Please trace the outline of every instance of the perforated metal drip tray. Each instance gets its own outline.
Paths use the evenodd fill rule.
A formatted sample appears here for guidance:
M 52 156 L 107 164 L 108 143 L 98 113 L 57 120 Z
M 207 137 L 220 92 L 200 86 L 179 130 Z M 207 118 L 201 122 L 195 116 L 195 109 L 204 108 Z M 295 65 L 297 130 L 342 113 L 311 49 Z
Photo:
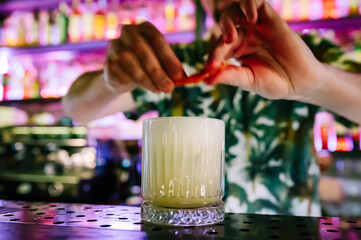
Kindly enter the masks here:
M 264 215 L 236 214 L 226 214 L 224 223 L 199 227 L 167 227 L 141 223 L 140 217 L 140 208 L 136 207 L 82 204 L 46 203 L 36 203 L 0 200 L 0 239 L 128 239 L 171 239 L 175 238 L 190 239 L 248 239 L 252 240 L 277 239 L 297 240 L 316 239 L 334 240 L 347 239 L 354 240 L 361 239 L 361 219 L 329 217 L 314 218 L 310 217 L 272 216 Z

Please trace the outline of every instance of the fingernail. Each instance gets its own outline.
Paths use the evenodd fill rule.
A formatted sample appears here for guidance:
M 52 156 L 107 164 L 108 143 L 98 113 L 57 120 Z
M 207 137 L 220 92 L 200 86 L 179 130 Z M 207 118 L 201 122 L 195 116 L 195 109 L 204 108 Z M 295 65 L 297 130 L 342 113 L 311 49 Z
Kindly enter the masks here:
M 154 87 L 153 92 L 157 94 L 159 94 L 161 92 L 158 88 Z
M 224 43 L 228 44 L 231 43 L 232 39 L 231 33 L 229 32 L 228 32 L 224 34 L 224 38 L 223 39 Z
M 160 84 L 160 88 L 163 92 L 168 93 L 172 91 L 172 86 L 170 81 L 169 80 L 165 80 Z

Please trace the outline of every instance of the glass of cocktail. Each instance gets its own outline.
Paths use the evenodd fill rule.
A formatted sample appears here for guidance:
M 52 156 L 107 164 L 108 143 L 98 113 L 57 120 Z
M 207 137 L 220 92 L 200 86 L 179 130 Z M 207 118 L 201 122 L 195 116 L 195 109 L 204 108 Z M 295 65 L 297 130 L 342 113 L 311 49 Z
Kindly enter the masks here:
M 225 129 L 223 120 L 209 118 L 189 117 L 164 117 L 148 119 L 143 122 L 142 183 L 142 194 L 144 198 L 141 208 L 142 221 L 165 225 L 190 226 L 206 225 L 224 221 L 224 205 L 222 199 L 224 192 L 224 147 Z

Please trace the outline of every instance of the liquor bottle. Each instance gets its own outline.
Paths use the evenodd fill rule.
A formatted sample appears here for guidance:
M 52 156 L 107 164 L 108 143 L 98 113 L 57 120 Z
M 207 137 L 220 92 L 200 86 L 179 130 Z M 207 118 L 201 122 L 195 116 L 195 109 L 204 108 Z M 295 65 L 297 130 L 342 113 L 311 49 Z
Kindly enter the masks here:
M 59 10 L 57 13 L 56 20 L 56 24 L 57 24 L 59 29 L 59 33 L 60 43 L 66 43 L 68 40 L 68 36 L 69 18 L 68 19 L 69 10 L 68 6 L 65 2 L 61 2 L 59 5 Z
M 165 9 L 166 27 L 166 32 L 174 32 L 175 30 L 175 5 L 173 0 L 167 0 L 166 2 Z
M 349 1 L 341 0 L 335 0 L 335 6 L 337 13 L 337 17 L 339 17 L 340 18 L 349 16 L 350 12 L 350 3 Z
M 286 21 L 291 21 L 293 19 L 292 4 L 293 0 L 283 0 L 283 4 L 281 13 L 281 17 Z
M 17 28 L 18 34 L 18 40 L 17 45 L 20 46 L 24 46 L 26 43 L 26 31 L 24 15 L 22 13 L 21 16 L 18 16 Z
M 312 0 L 310 3 L 310 14 L 309 16 L 310 20 L 317 20 L 322 18 L 323 14 L 323 5 L 322 0 Z
M 4 41 L 5 46 L 16 46 L 18 43 L 18 34 L 17 27 L 16 22 L 17 24 L 17 20 L 14 15 L 15 14 L 11 14 L 3 23 L 3 27 Z
M 31 32 L 33 33 L 31 33 L 33 40 L 32 46 L 33 45 L 38 45 L 39 43 L 39 12 L 40 11 L 36 10 L 34 12 L 34 19 L 33 23 L 31 27 Z
M 97 40 L 104 39 L 105 35 L 106 19 L 106 12 L 107 1 L 105 0 L 98 0 L 98 9 L 96 12 L 94 19 L 94 33 L 93 37 Z
M 26 69 L 25 72 L 22 83 L 23 83 L 23 87 L 24 91 L 23 99 L 32 99 L 34 96 L 33 90 L 34 88 L 34 78 L 33 74 L 32 74 L 30 69 Z
M 22 79 L 24 76 L 24 70 L 20 63 L 16 63 L 14 64 L 17 66 L 13 67 L 18 69 L 16 73 L 15 71 L 14 74 L 9 75 L 9 77 L 7 80 L 7 87 L 5 98 L 6 96 L 6 100 L 19 100 L 23 99 L 24 95 L 24 89 L 22 83 Z
M 0 73 L 0 101 L 2 101 L 3 100 L 4 92 L 3 76 L 3 74 Z
M 2 92 L 0 93 L 2 96 L 2 100 L 8 100 L 7 95 L 8 95 L 9 87 L 8 83 L 9 75 L 10 74 L 4 73 L 6 74 L 1 74 L 2 78 Z
M 150 20 L 150 16 L 149 11 L 147 7 L 147 2 L 143 0 L 141 0 L 138 2 L 139 4 L 137 7 L 137 11 L 135 23 L 137 24 L 141 23 L 145 21 L 149 21 Z
M 300 20 L 309 20 L 310 3 L 310 0 L 300 0 Z
M 55 45 L 61 44 L 60 43 L 60 29 L 58 24 L 57 23 L 58 9 L 56 9 L 51 11 L 50 20 L 50 33 L 51 31 L 50 38 L 50 44 Z
M 119 18 L 120 20 L 122 25 L 134 24 L 135 23 L 135 19 L 133 14 L 133 10 L 134 6 L 129 0 L 125 0 L 122 2 L 121 9 L 119 12 L 120 14 Z
M 117 13 L 119 10 L 119 4 L 118 0 L 112 0 L 110 6 L 110 7 L 107 12 L 106 19 L 106 38 L 109 39 L 113 39 L 118 37 L 119 36 L 118 25 L 118 18 Z
M 335 4 L 334 0 L 323 0 L 323 4 L 324 8 L 323 17 L 325 19 L 332 18 L 336 18 Z
M 33 45 L 35 41 L 35 37 L 33 33 L 33 27 L 35 19 L 34 18 L 34 14 L 31 12 L 25 12 L 23 17 L 24 21 L 25 31 L 25 44 L 28 45 Z
M 50 28 L 49 19 L 49 15 L 48 11 L 44 10 L 43 10 L 39 12 L 39 44 L 42 45 L 48 45 L 50 41 Z
M 290 20 L 295 21 L 296 21 L 300 20 L 300 16 L 301 4 L 300 0 L 293 0 L 292 5 L 292 19 Z
M 178 14 L 178 22 L 177 27 L 178 25 L 178 30 L 182 31 L 195 29 L 195 17 L 194 19 L 195 13 L 195 6 L 192 1 L 188 0 L 182 0 L 180 3 Z
M 77 42 L 81 41 L 83 33 L 82 32 L 82 19 L 80 7 L 80 0 L 73 0 L 72 7 L 72 12 L 69 18 L 69 25 L 68 29 L 69 37 L 70 42 Z
M 87 41 L 88 41 L 92 40 L 93 36 L 94 17 L 94 5 L 93 0 L 86 0 L 85 3 L 85 7 L 83 15 L 84 36 L 84 40 Z
M 358 12 L 359 8 L 358 10 L 359 6 L 359 1 L 357 0 L 349 0 L 350 4 L 350 16 L 354 16 L 359 15 L 359 10 Z

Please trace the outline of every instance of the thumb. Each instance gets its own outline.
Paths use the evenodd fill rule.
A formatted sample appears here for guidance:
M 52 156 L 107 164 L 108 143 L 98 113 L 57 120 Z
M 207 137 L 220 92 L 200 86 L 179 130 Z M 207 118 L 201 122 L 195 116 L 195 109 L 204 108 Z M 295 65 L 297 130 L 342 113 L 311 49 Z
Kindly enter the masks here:
M 226 65 L 228 66 L 224 68 L 220 71 L 219 71 L 210 78 L 208 79 L 206 83 L 209 84 L 221 84 L 219 83 L 236 86 L 241 88 L 244 90 L 248 91 L 252 90 L 252 88 L 254 81 L 254 75 L 252 70 L 247 66 L 242 67 L 244 66 Z

